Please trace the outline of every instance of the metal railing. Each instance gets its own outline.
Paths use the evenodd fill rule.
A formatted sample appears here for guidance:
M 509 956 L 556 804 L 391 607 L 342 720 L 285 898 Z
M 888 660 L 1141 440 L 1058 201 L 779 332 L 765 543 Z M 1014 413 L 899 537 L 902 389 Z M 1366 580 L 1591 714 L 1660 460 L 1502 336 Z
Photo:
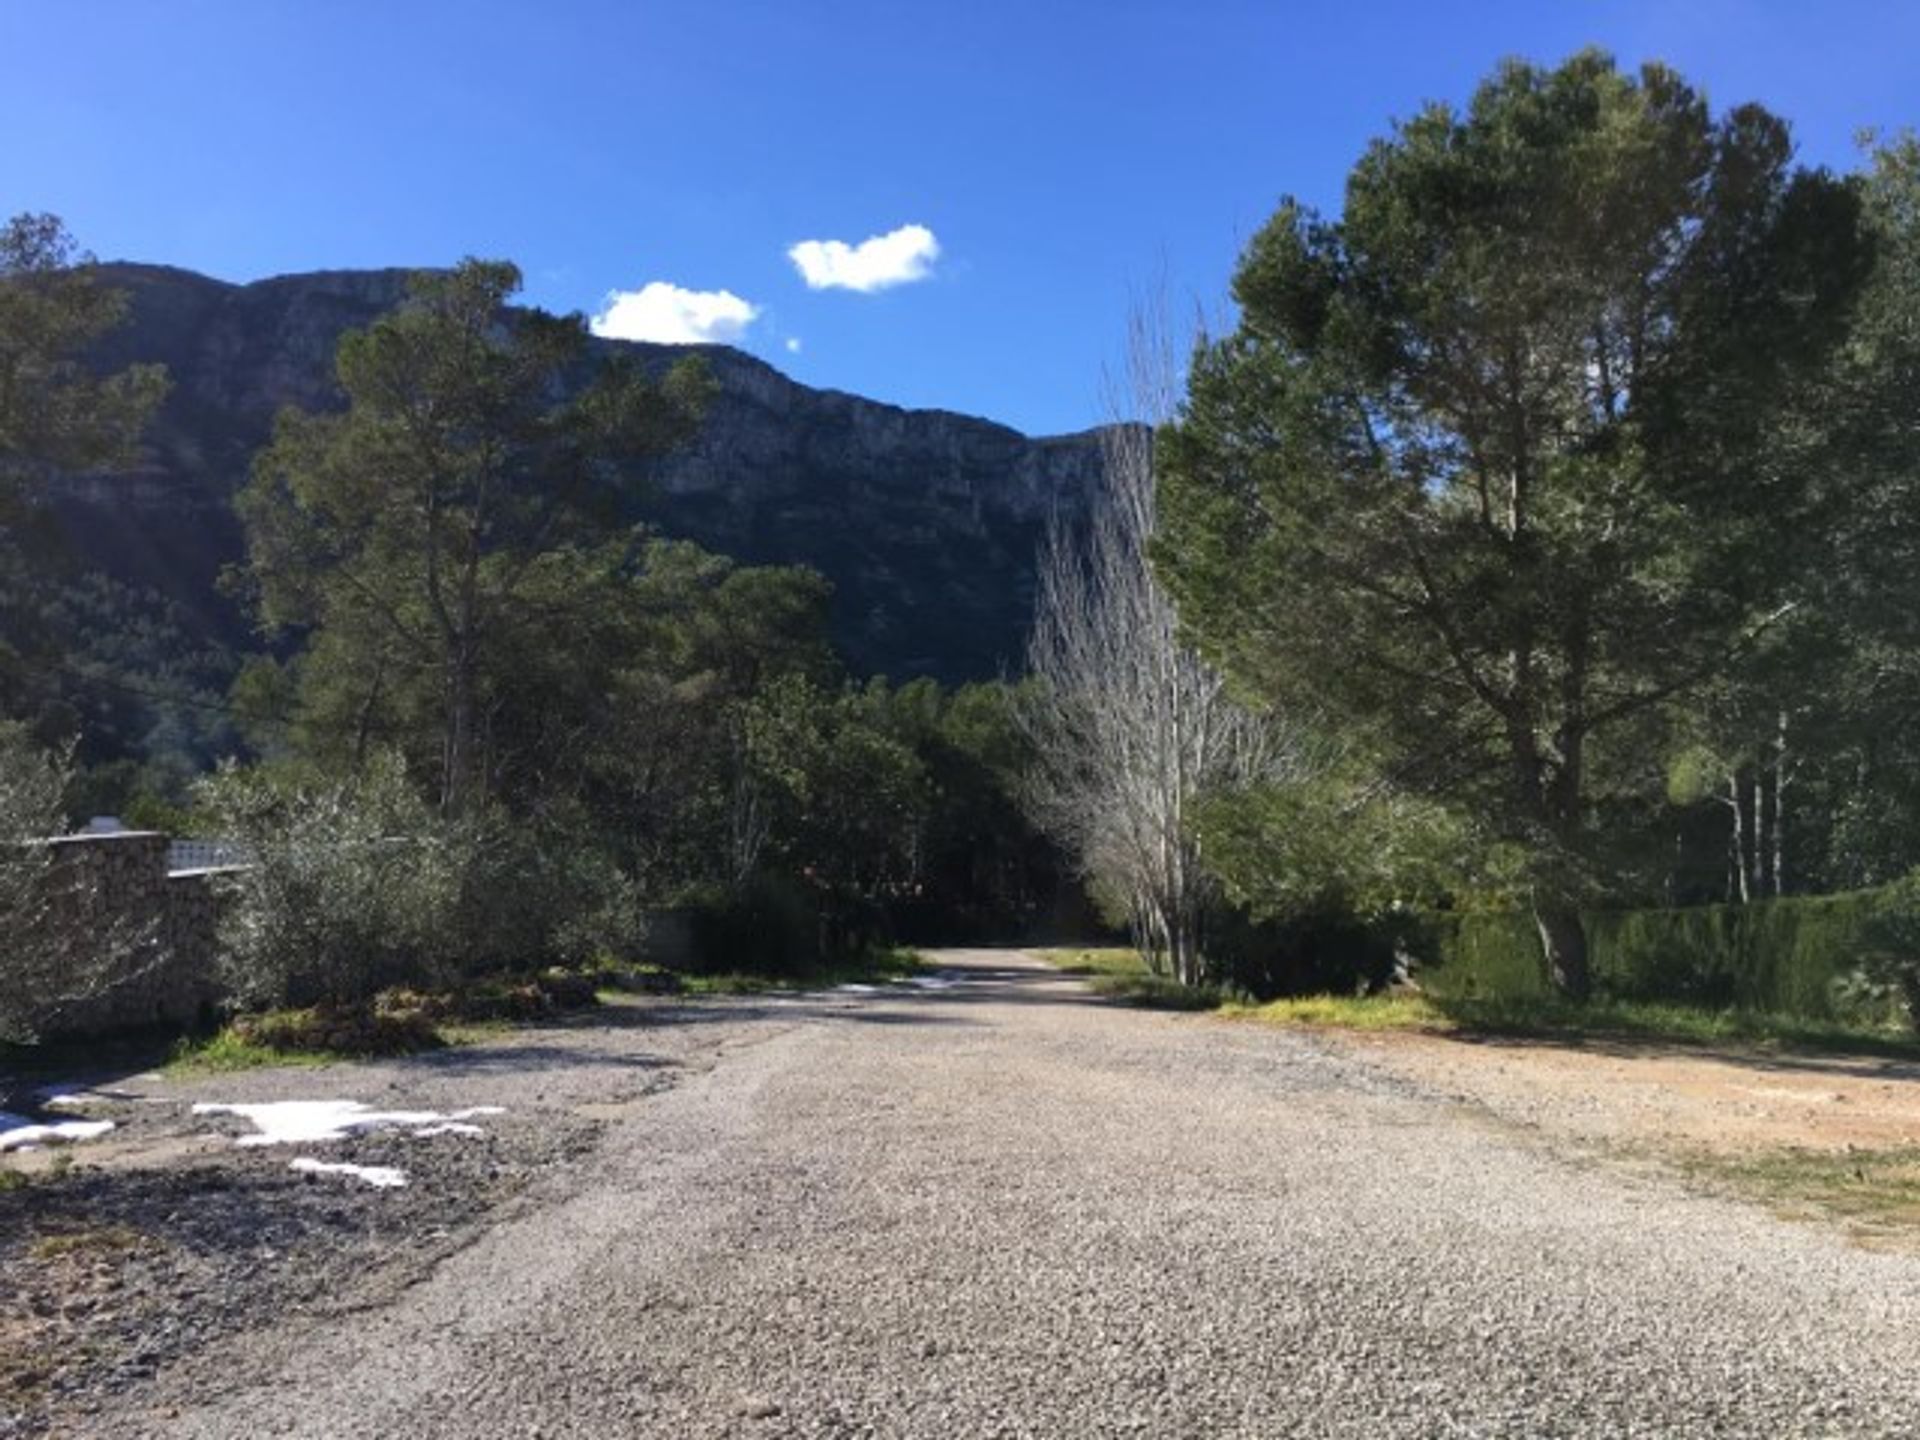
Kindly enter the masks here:
M 213 839 L 175 839 L 169 842 L 167 864 L 169 874 L 191 871 L 250 864 L 253 858 L 248 848 L 236 842 Z

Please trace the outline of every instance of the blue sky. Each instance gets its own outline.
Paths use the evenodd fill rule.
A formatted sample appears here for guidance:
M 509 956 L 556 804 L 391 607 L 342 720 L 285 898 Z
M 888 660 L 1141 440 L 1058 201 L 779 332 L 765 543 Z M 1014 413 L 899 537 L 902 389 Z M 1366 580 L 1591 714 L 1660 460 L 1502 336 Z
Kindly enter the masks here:
M 1920 125 L 1920 5 L 1774 0 L 1556 0 L 1552 3 L 1059 3 L 649 3 L 645 0 L 88 0 L 87 4 L 0 0 L 0 214 L 52 209 L 100 256 L 171 263 L 238 280 L 314 268 L 445 264 L 469 253 L 518 261 L 533 303 L 596 313 L 627 293 L 608 323 L 642 332 L 724 334 L 806 383 L 987 416 L 1042 434 L 1102 420 L 1100 371 L 1118 352 L 1130 296 L 1163 272 L 1176 296 L 1218 307 L 1238 248 L 1287 192 L 1336 210 L 1345 173 L 1366 141 L 1429 98 L 1461 99 L 1502 55 L 1554 61 L 1586 43 L 1607 46 L 1625 63 L 1664 58 L 1706 90 L 1717 108 L 1757 99 L 1792 121 L 1806 161 L 1850 167 L 1857 128 Z M 824 288 L 811 288 L 792 252 L 808 240 L 849 247 L 801 251 Z

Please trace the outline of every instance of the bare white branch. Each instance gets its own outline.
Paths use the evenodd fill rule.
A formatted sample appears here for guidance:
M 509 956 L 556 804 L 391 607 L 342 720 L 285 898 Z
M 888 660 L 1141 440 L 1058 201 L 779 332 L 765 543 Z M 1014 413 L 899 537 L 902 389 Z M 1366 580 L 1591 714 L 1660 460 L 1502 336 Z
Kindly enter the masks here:
M 1222 676 L 1180 640 L 1173 602 L 1154 576 L 1149 555 L 1157 526 L 1153 428 L 1173 418 L 1182 392 L 1182 368 L 1163 304 L 1135 304 L 1130 314 L 1124 367 L 1106 383 L 1113 421 L 1103 435 L 1104 478 L 1081 530 L 1055 522 L 1043 553 L 1029 663 L 1037 683 L 1021 717 L 1038 757 L 1028 796 L 1035 820 L 1070 853 L 1097 894 L 1126 912 L 1136 944 L 1155 970 L 1192 985 L 1205 979 L 1202 925 L 1213 891 L 1191 823 L 1196 802 L 1211 790 L 1298 775 L 1308 763 L 1302 735 L 1270 716 L 1256 716 L 1228 695 Z

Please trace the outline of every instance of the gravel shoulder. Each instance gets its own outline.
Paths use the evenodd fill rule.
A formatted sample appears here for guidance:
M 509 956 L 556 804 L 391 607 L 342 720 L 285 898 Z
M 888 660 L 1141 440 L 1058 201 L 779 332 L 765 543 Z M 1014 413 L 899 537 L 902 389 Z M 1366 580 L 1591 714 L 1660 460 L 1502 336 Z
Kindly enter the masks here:
M 98 1436 L 307 1436 L 1910 1435 L 1920 1431 L 1920 1263 L 1563 1148 L 1465 1086 L 1341 1039 L 1101 1005 L 1074 982 L 1014 952 L 946 952 L 941 986 L 648 1011 L 402 1065 L 252 1075 L 166 1088 L 166 1103 L 327 1095 L 434 1108 L 503 1104 L 488 1133 L 510 1191 L 444 1224 L 450 1245 L 394 1282 L 357 1293 L 337 1269 L 316 1303 L 260 1312 L 55 1421 Z M 418 1171 L 406 1191 L 295 1187 L 349 1204 L 362 1223 L 442 1188 L 428 1154 L 473 1157 L 472 1137 L 380 1138 Z M 197 1157 L 150 1167 L 158 1175 L 209 1163 Z M 365 1257 L 359 1240 L 320 1251 Z M 447 1194 L 479 1182 L 448 1172 Z
M 1482 1108 L 1517 1126 L 1569 1141 L 1636 1146 L 1667 1145 L 1731 1156 L 1785 1146 L 1834 1151 L 1920 1146 L 1920 1065 L 1912 1061 L 1586 1039 L 1569 1043 L 1498 1037 L 1451 1038 L 1402 1032 L 1366 1035 L 1348 1032 L 1326 1039 L 1424 1086 Z
M 91 1432 L 164 1373 L 190 1388 L 230 1384 L 208 1352 L 223 1338 L 271 1324 L 355 1316 L 391 1300 L 497 1220 L 567 1187 L 607 1127 L 690 1071 L 713 1065 L 728 1046 L 767 1034 L 762 1011 L 635 1001 L 550 1026 L 519 1029 L 488 1043 L 397 1060 L 184 1077 L 146 1072 L 53 1088 L 77 1096 L 59 1114 L 111 1120 L 116 1128 L 103 1139 L 9 1155 L 6 1168 L 32 1182 L 0 1195 L 0 1436 Z M 380 1110 L 455 1112 L 478 1107 L 501 1112 L 473 1118 L 472 1133 L 415 1134 L 422 1126 L 375 1130 L 320 1144 L 239 1145 L 256 1127 L 234 1115 L 194 1115 L 193 1106 L 352 1099 Z M 349 1177 L 296 1173 L 294 1157 L 399 1170 L 405 1186 L 379 1190 Z

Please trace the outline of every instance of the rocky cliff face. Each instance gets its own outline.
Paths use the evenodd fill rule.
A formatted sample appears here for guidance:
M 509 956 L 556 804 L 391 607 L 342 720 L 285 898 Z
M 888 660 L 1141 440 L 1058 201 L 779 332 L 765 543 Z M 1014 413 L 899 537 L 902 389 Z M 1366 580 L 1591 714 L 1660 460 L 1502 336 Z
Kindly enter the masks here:
M 989 677 L 1018 666 L 1031 611 L 1035 556 L 1050 513 L 1078 514 L 1099 475 L 1098 432 L 1036 440 L 989 422 L 943 412 L 906 410 L 795 383 L 761 361 L 725 347 L 704 347 L 720 390 L 703 432 L 691 446 L 658 466 L 640 511 L 666 531 L 751 562 L 809 564 L 835 582 L 835 635 L 856 671 L 891 675 L 932 674 L 950 680 Z M 150 360 L 168 365 L 174 387 L 152 431 L 147 462 L 134 473 L 71 481 L 56 502 L 62 525 L 80 561 L 172 596 L 210 631 L 235 637 L 243 625 L 214 588 L 218 569 L 241 554 L 230 502 L 280 405 L 326 408 L 341 403 L 331 375 L 334 347 L 342 331 L 366 324 L 402 297 L 404 271 L 320 272 L 237 286 L 162 266 L 112 265 L 104 278 L 129 293 L 132 318 L 103 348 L 108 365 Z M 601 342 L 663 367 L 686 352 L 680 347 Z

